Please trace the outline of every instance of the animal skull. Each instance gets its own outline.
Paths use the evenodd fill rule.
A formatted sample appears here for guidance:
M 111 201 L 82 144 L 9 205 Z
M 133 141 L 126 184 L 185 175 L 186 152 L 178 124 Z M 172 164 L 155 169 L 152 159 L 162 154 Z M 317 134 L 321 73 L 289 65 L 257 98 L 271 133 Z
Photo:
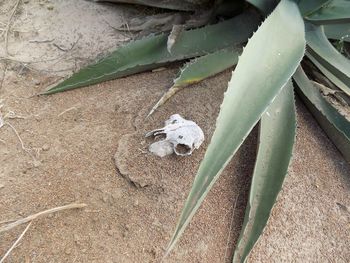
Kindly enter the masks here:
M 160 135 L 165 135 L 165 139 L 155 142 L 149 146 L 149 151 L 158 156 L 163 157 L 174 153 L 178 155 L 183 156 L 191 155 L 194 149 L 198 149 L 204 140 L 204 135 L 202 130 L 195 122 L 187 120 L 183 118 L 178 114 L 173 114 L 169 119 L 165 121 L 165 127 L 151 131 L 146 134 L 146 137 L 152 136 L 156 137 Z

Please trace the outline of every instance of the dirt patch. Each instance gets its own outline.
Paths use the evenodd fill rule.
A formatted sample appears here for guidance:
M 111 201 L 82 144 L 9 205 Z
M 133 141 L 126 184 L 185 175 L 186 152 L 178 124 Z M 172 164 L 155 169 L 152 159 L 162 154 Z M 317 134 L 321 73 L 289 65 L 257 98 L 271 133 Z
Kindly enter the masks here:
M 45 209 L 77 201 L 87 203 L 88 207 L 82 210 L 65 211 L 34 222 L 19 245 L 10 256 L 9 262 L 160 262 L 198 167 L 215 127 L 215 121 L 230 75 L 229 71 L 182 91 L 146 121 L 145 117 L 178 72 L 173 67 L 161 72 L 146 73 L 52 96 L 32 97 L 52 82 L 70 73 L 97 56 L 103 50 L 110 50 L 121 44 L 125 38 L 104 22 L 121 24 L 124 16 L 133 14 L 129 6 L 100 5 L 82 0 L 70 2 L 63 1 L 22 1 L 12 27 L 19 32 L 10 32 L 8 48 L 11 60 L 2 60 L 0 76 L 5 76 L 0 91 L 3 116 L 8 115 L 6 121 L 15 128 L 28 151 L 24 151 L 13 129 L 6 124 L 0 130 L 0 221 L 26 216 Z M 349 207 L 349 167 L 302 105 L 298 104 L 298 137 L 290 172 L 266 230 L 250 258 L 252 262 L 323 262 L 327 261 L 344 262 L 349 258 L 349 213 L 339 205 Z M 233 247 L 237 241 L 243 218 L 256 150 L 256 131 L 254 131 L 225 170 L 175 249 L 164 262 L 230 262 Z M 144 138 L 145 132 L 163 125 L 164 120 L 175 113 L 197 122 L 205 133 L 206 141 L 190 158 L 171 156 L 161 159 L 146 152 L 149 141 Z M 25 225 L 0 236 L 0 255 L 4 254 L 25 227 Z M 1 4 L 0 22 L 6 23 L 14 3 L 10 1 Z M 236 209 L 233 214 L 233 203 L 238 198 Z M 4 56 L 4 49 L 0 49 L 0 56 Z M 130 178 L 137 183 L 132 183 L 124 178 Z

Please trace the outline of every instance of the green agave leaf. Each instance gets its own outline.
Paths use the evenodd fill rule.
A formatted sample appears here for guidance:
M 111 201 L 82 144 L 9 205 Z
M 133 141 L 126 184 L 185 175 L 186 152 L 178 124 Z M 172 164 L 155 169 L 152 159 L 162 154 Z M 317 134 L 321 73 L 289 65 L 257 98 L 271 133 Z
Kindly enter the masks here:
M 343 82 L 336 76 L 329 71 L 329 70 L 324 67 L 308 52 L 306 52 L 307 57 L 308 57 L 319 70 L 334 84 L 345 93 L 349 96 L 350 96 L 350 87 L 348 86 Z
M 251 186 L 246 212 L 245 218 L 238 244 L 234 255 L 233 262 L 244 262 L 258 239 L 267 223 L 272 208 L 275 202 L 284 180 L 292 154 L 293 147 L 295 139 L 296 122 L 293 88 L 292 81 L 288 82 L 261 118 L 259 138 L 259 146 Z
M 247 2 L 248 2 L 260 10 L 264 15 L 268 15 L 276 6 L 278 3 L 278 1 L 276 0 L 247 0 Z
M 173 85 L 161 98 L 152 109 L 148 115 L 149 116 L 159 107 L 165 103 L 169 99 L 177 92 L 183 88 L 190 85 L 201 81 L 206 78 L 210 77 L 218 73 L 223 71 L 228 68 L 235 65 L 238 61 L 238 57 L 240 53 L 238 50 L 227 49 L 225 50 L 221 50 L 195 59 L 186 64 L 181 70 L 178 78 L 175 79 Z
M 221 1 L 217 1 L 215 6 L 214 8 L 216 9 L 215 12 L 214 12 L 216 16 L 220 16 L 229 17 L 233 15 L 233 14 L 237 14 L 241 13 L 245 6 L 245 0 L 234 0 L 236 1 L 228 0 L 219 0 Z
M 210 25 L 199 29 L 191 30 L 182 32 L 173 46 L 170 54 L 167 49 L 167 41 L 168 35 L 164 34 L 148 37 L 144 39 L 132 42 L 118 49 L 105 58 L 94 64 L 82 69 L 70 77 L 44 93 L 45 95 L 94 84 L 148 70 L 153 69 L 172 62 L 203 55 L 225 48 L 236 46 L 246 42 L 248 38 L 258 26 L 259 22 L 257 15 L 251 12 L 247 12 L 228 20 L 214 25 Z
M 317 10 L 324 4 L 330 0 L 311 0 L 313 1 L 307 0 L 300 0 L 298 3 L 299 8 L 302 15 L 304 16 L 313 12 Z
M 332 24 L 323 26 L 324 28 L 325 35 L 330 39 L 334 39 L 342 41 L 350 42 L 350 23 L 347 23 L 343 24 L 336 24 L 332 25 Z
M 298 86 L 298 92 L 308 108 L 314 116 L 320 125 L 326 133 L 343 155 L 346 160 L 350 163 L 350 122 L 343 116 L 323 97 L 319 91 L 311 82 L 307 77 L 302 68 L 300 66 L 295 73 L 293 78 Z
M 124 3 L 142 5 L 161 8 L 174 10 L 189 11 L 193 11 L 198 10 L 201 6 L 206 5 L 207 5 L 214 2 L 211 0 L 190 1 L 180 0 L 166 0 L 168 1 L 160 0 L 93 0 L 96 2 L 105 2 Z
M 324 33 L 323 29 L 319 26 L 315 26 L 307 22 L 306 26 L 307 30 L 306 35 L 307 43 L 309 48 L 308 51 L 319 63 L 348 86 L 350 87 L 350 60 L 345 57 L 334 48 L 328 40 Z
M 167 253 L 171 250 L 214 183 L 220 174 L 264 112 L 294 72 L 303 56 L 305 47 L 304 30 L 304 24 L 296 4 L 288 0 L 282 0 L 249 41 L 240 58 L 228 87 L 216 124 L 216 128 L 210 144 L 202 161 L 175 231 L 168 248 Z
M 315 10 L 307 14 L 304 18 L 311 22 L 315 24 L 319 24 L 342 23 L 346 23 L 350 22 L 350 1 L 348 0 L 331 0 L 327 1 L 318 8 Z M 308 0 L 312 3 L 313 1 Z

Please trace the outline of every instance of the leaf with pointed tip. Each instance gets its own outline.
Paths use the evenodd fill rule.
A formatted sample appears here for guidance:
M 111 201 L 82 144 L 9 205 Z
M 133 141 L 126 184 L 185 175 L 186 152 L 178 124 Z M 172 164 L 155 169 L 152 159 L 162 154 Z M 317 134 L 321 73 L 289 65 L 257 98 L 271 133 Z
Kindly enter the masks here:
M 346 160 L 350 163 L 350 122 L 342 115 L 324 98 L 316 87 L 309 80 L 304 72 L 300 66 L 295 73 L 293 78 L 298 86 L 298 92 L 308 108 L 314 116 L 320 125 L 326 133 L 343 155 Z
M 292 75 L 303 57 L 305 48 L 304 25 L 297 6 L 294 2 L 287 0 L 282 0 L 276 8 L 260 27 L 250 40 L 244 50 L 234 71 L 226 93 L 217 119 L 216 128 L 204 158 L 200 165 L 191 190 L 184 207 L 177 226 L 166 253 L 171 250 L 222 171 L 236 152 L 244 140 L 265 111 Z
M 236 50 L 228 49 L 224 50 L 221 50 L 195 59 L 186 64 L 181 70 L 178 78 L 175 79 L 173 86 L 168 89 L 168 90 L 154 106 L 148 115 L 149 116 L 159 107 L 165 103 L 169 99 L 177 92 L 181 89 L 192 84 L 199 82 L 206 78 L 210 77 L 217 74 L 234 65 L 237 64 L 238 58 L 240 52 Z
M 292 154 L 293 145 L 295 140 L 296 122 L 294 99 L 292 80 L 290 80 L 268 108 L 262 117 L 260 123 L 259 142 L 257 157 L 254 169 L 249 197 L 244 221 L 241 233 L 236 250 L 235 250 L 233 262 L 244 262 L 258 239 L 267 223 L 272 208 L 275 202 L 284 180 Z
M 305 16 L 305 19 L 315 24 L 323 24 L 342 23 L 346 23 L 350 22 L 350 1 L 348 0 L 331 0 L 327 1 L 318 8 L 315 10 L 309 13 Z M 312 3 L 313 1 L 308 0 Z
M 341 80 L 344 84 L 350 87 L 350 60 L 345 57 L 334 48 L 328 40 L 324 33 L 323 29 L 319 26 L 315 26 L 307 22 L 306 27 L 306 38 L 308 46 L 308 52 L 323 66 L 335 76 Z
M 168 35 L 164 34 L 149 37 L 132 42 L 124 46 L 119 48 L 107 57 L 94 64 L 82 69 L 54 87 L 42 94 L 50 94 L 89 85 L 96 84 L 101 82 L 126 76 L 136 73 L 156 68 L 172 62 L 186 59 L 207 54 L 221 49 L 238 46 L 247 41 L 259 24 L 259 20 L 258 15 L 249 11 L 238 16 L 220 23 L 206 26 L 202 28 L 182 32 L 173 47 L 170 54 L 167 49 L 167 39 Z
M 343 82 L 336 76 L 326 68 L 320 63 L 308 52 L 306 52 L 307 57 L 308 57 L 317 68 L 334 84 L 341 90 L 349 96 L 350 96 L 350 87 L 348 86 Z

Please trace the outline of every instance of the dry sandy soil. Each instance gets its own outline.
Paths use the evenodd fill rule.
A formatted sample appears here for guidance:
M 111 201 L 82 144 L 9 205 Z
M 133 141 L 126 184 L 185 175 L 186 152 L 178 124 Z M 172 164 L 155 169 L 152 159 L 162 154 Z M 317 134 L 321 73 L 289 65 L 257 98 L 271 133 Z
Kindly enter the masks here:
M 125 17 L 132 17 L 136 12 L 129 6 L 100 5 L 83 0 L 57 1 L 22 0 L 14 16 L 8 39 L 8 56 L 11 60 L 0 60 L 0 85 L 1 112 L 7 124 L 0 129 L 0 221 L 20 218 L 53 207 L 76 202 L 87 203 L 87 208 L 65 211 L 34 221 L 19 245 L 8 258 L 6 262 L 160 262 L 195 174 L 215 127 L 215 121 L 230 74 L 228 71 L 181 92 L 145 122 L 144 117 L 177 73 L 176 66 L 160 72 L 149 72 L 74 91 L 43 97 L 33 96 L 58 79 L 66 76 L 106 51 L 112 50 L 130 37 L 120 34 L 111 27 L 120 25 Z M 297 140 L 289 173 L 265 231 L 251 255 L 249 262 L 349 262 L 350 256 L 350 168 L 302 104 L 297 101 L 298 119 Z M 225 170 L 175 249 L 163 262 L 229 262 L 241 228 L 256 150 L 256 131 L 254 131 Z M 173 113 L 178 113 L 197 122 L 203 128 L 206 138 L 204 146 L 190 157 L 182 158 L 174 156 L 160 159 L 147 153 L 148 140 L 143 137 L 145 132 L 158 127 Z M 7 251 L 26 226 L 23 225 L 0 235 L 0 257 Z M 0 4 L 0 29 L 5 29 L 16 1 L 2 0 Z M 0 50 L 1 58 L 7 54 L 3 35 Z M 23 150 L 14 128 L 23 141 Z M 237 197 L 237 207 L 232 208 Z

